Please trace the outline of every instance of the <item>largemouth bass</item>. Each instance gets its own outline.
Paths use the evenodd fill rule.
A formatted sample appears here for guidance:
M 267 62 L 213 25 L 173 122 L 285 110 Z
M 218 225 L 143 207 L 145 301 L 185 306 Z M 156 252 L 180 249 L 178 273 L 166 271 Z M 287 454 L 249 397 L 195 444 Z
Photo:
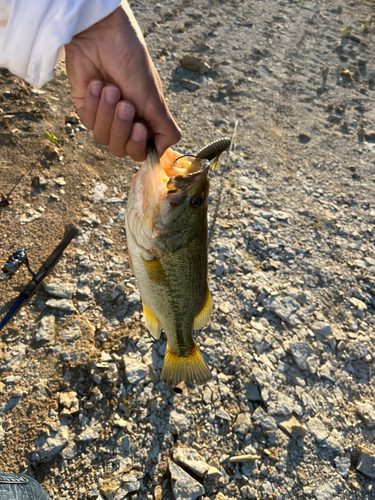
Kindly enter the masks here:
M 162 381 L 166 384 L 178 385 L 182 380 L 192 383 L 203 384 L 211 379 L 211 373 L 202 356 L 193 338 L 193 331 L 203 328 L 209 321 L 212 308 L 212 301 L 207 282 L 207 238 L 208 234 L 207 217 L 209 182 L 207 175 L 211 166 L 207 159 L 190 156 L 183 156 L 169 148 L 159 160 L 154 144 L 150 141 L 147 159 L 132 180 L 126 210 L 126 234 L 131 267 L 137 280 L 143 305 L 144 316 L 148 329 L 153 337 L 158 339 L 163 326 L 167 337 L 167 344 L 162 373 Z

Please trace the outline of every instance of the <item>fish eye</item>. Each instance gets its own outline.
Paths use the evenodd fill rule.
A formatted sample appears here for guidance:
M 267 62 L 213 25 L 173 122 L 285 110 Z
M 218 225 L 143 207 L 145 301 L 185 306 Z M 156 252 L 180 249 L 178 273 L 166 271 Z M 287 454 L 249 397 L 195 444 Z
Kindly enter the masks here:
M 196 196 L 191 199 L 190 204 L 192 208 L 199 208 L 202 204 L 204 200 L 203 194 L 201 192 L 200 194 Z

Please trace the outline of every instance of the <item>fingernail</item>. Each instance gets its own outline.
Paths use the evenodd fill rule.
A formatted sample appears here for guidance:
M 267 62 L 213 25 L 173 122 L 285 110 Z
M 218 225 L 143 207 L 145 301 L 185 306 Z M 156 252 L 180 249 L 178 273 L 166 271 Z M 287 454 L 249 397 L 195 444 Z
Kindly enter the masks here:
M 102 82 L 100 81 L 96 81 L 91 84 L 90 91 L 93 96 L 96 97 L 100 96 L 103 86 Z
M 139 123 L 135 123 L 133 126 L 131 135 L 131 139 L 137 142 L 139 142 L 143 140 L 144 138 L 144 127 L 140 124 Z
M 105 90 L 105 100 L 107 104 L 112 105 L 117 103 L 120 98 L 120 94 L 119 90 L 115 87 L 110 87 Z
M 117 114 L 119 118 L 123 121 L 127 121 L 132 119 L 134 115 L 134 107 L 129 103 L 125 102 L 121 102 L 118 107 Z

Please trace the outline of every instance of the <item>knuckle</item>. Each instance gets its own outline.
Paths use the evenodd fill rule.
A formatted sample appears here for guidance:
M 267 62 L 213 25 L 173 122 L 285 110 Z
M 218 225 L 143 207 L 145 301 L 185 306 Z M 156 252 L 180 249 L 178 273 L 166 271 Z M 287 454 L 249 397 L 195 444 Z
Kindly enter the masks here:
M 172 135 L 172 140 L 174 141 L 173 143 L 175 144 L 179 142 L 182 136 L 180 129 L 176 129 Z

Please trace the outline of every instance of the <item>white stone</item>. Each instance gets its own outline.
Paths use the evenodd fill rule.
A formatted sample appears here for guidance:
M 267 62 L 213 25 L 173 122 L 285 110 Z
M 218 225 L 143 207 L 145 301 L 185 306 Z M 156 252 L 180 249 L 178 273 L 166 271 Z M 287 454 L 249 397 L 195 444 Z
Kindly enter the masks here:
M 328 337 L 332 332 L 331 327 L 328 323 L 321 321 L 316 321 L 311 327 L 312 331 L 325 337 Z
M 53 278 L 47 282 L 43 283 L 43 287 L 46 292 L 51 295 L 57 298 L 67 299 L 71 299 L 75 289 L 75 284 L 66 283 L 57 278 Z
M 308 430 L 310 431 L 318 442 L 319 443 L 326 439 L 329 435 L 329 433 L 326 427 L 325 426 L 318 417 L 312 417 L 307 423 Z
M 124 354 L 123 359 L 125 366 L 125 371 L 127 378 L 131 384 L 145 383 L 147 380 L 149 370 L 147 365 L 138 359 L 125 355 Z
M 40 341 L 51 342 L 53 339 L 54 334 L 55 330 L 55 316 L 51 314 L 44 316 L 41 320 L 40 325 L 35 337 L 36 342 L 42 342 Z
M 176 500 L 194 500 L 201 496 L 205 493 L 204 487 L 181 468 L 177 465 L 171 460 L 168 461 L 169 469 L 171 474 L 172 484 L 173 493 Z
M 187 448 L 178 448 L 173 451 L 173 458 L 176 463 L 184 466 L 200 477 L 204 477 L 209 469 L 209 466 L 204 459 L 199 454 L 195 449 Z
M 81 331 L 79 327 L 80 326 L 75 325 L 77 326 L 70 327 L 66 329 L 61 332 L 61 338 L 67 342 L 71 342 L 78 339 L 81 335 Z
M 307 370 L 308 368 L 306 361 L 309 356 L 313 353 L 313 350 L 307 342 L 302 341 L 300 342 L 291 342 L 289 345 L 293 358 L 298 367 L 302 370 Z
M 77 440 L 80 442 L 83 442 L 95 440 L 99 438 L 99 433 L 97 429 L 91 427 L 87 427 L 82 433 L 77 436 Z
M 103 200 L 105 194 L 108 189 L 108 186 L 103 183 L 98 183 L 93 186 L 91 193 L 91 199 L 92 203 L 97 203 Z
M 73 302 L 67 299 L 51 299 L 46 302 L 47 306 L 51 308 L 70 313 L 76 313 L 77 311 L 75 307 L 74 306 Z
M 355 407 L 356 411 L 361 417 L 365 423 L 366 427 L 371 428 L 375 428 L 375 408 L 372 404 L 368 403 L 356 403 Z

